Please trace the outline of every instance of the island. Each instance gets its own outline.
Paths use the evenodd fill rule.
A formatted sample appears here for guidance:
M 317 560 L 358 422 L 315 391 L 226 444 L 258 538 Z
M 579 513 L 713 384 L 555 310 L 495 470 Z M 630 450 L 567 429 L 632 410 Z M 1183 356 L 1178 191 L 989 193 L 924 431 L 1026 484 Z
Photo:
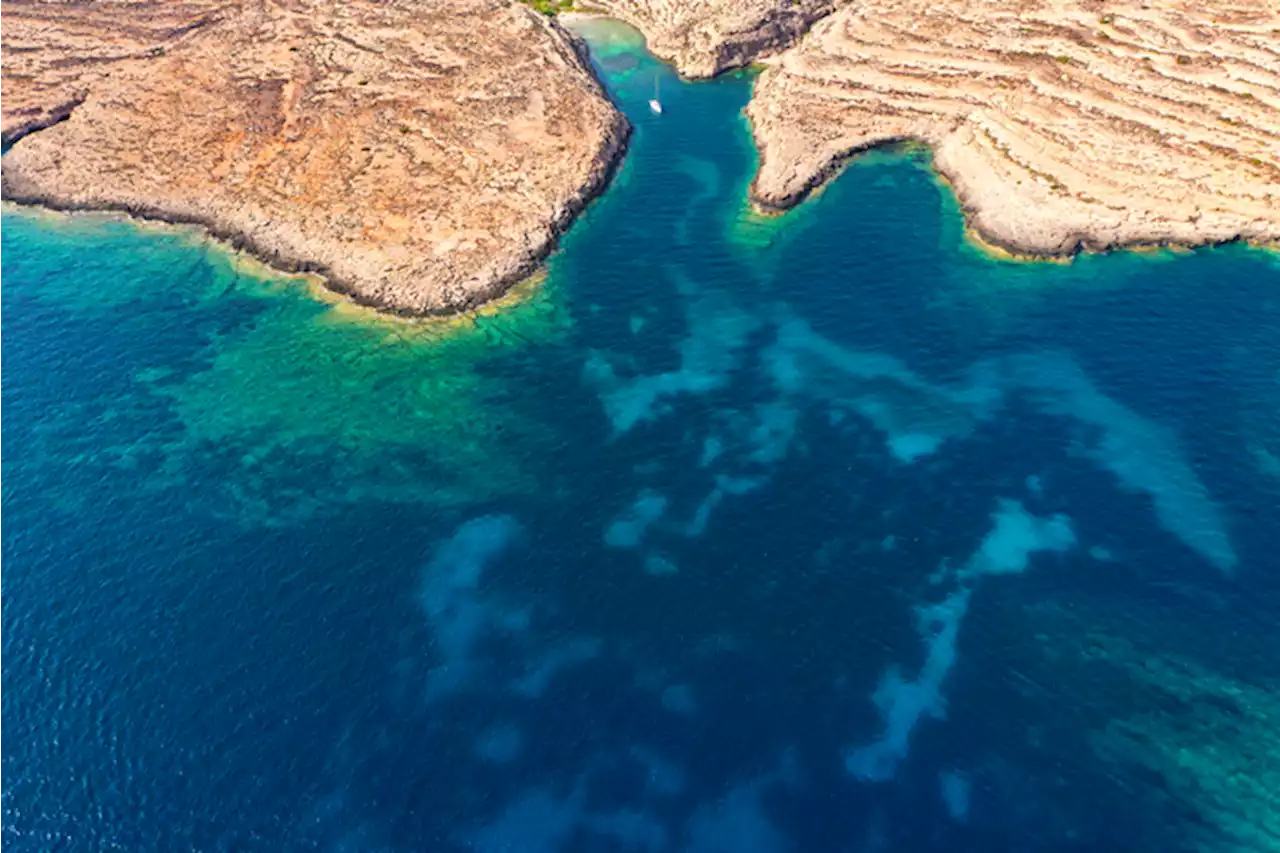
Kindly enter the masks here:
M 122 211 L 151 219 L 199 225 L 281 269 L 318 272 L 335 289 L 382 310 L 415 315 L 455 312 L 492 298 L 532 272 L 584 204 L 603 187 L 625 147 L 629 127 L 591 72 L 583 43 L 551 18 L 510 0 L 311 0 L 216 2 L 205 0 L 102 0 L 67 4 L 6 0 L 0 8 L 4 18 L 2 120 L 4 198 L 62 209 Z

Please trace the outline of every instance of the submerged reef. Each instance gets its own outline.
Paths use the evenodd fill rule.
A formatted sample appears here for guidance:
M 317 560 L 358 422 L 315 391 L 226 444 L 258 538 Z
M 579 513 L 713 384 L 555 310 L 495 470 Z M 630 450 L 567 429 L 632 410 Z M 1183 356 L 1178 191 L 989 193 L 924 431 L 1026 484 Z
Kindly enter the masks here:
M 212 245 L 194 229 L 141 229 L 123 219 L 8 209 L 3 220 L 6 248 L 20 243 L 36 250 L 7 252 L 6 280 L 39 280 L 25 314 L 85 324 L 104 316 L 138 348 L 104 361 L 131 364 L 127 391 L 87 382 L 67 404 L 46 413 L 43 426 L 27 445 L 24 466 L 61 466 L 60 448 L 88 440 L 74 426 L 86 409 L 130 430 L 92 456 L 92 465 L 139 472 L 139 487 L 155 492 L 181 487 L 192 502 L 243 525 L 287 526 L 367 502 L 444 507 L 537 492 L 555 436 L 530 413 L 505 404 L 511 384 L 489 366 L 531 348 L 554 348 L 572 327 L 560 288 L 552 281 L 533 282 L 476 311 L 453 317 L 406 321 L 353 305 L 306 279 L 287 279 Z M 65 371 L 85 369 L 75 355 L 88 342 L 64 342 Z M 212 470 L 199 490 L 185 487 L 193 471 Z M 64 494 L 72 513 L 87 496 L 77 490 Z
M 705 436 L 704 458 L 716 484 L 686 528 L 694 536 L 706 529 L 711 514 L 726 495 L 743 494 L 764 484 L 790 452 L 801 406 L 816 403 L 834 418 L 859 417 L 882 435 L 887 450 L 900 464 L 909 465 L 937 454 L 947 443 L 965 439 L 1016 399 L 1047 416 L 1078 422 L 1091 430 L 1076 452 L 1111 474 L 1126 491 L 1149 494 L 1161 525 L 1221 572 L 1232 573 L 1238 561 L 1225 512 L 1191 468 L 1176 432 L 1104 394 L 1066 351 L 1028 352 L 971 364 L 964 382 L 942 384 L 920 375 L 892 354 L 849 347 L 821 335 L 788 308 L 774 308 L 764 315 L 750 312 L 721 293 L 691 293 L 686 309 L 687 336 L 679 344 L 679 367 L 662 373 L 626 375 L 606 351 L 589 354 L 583 380 L 595 389 L 617 436 L 669 415 L 676 398 L 712 394 L 727 386 L 749 358 L 743 347 L 751 336 L 765 330 L 773 341 L 759 352 L 756 368 L 777 397 L 749 411 L 725 414 L 723 432 Z M 740 452 L 725 455 L 724 442 L 731 435 Z
M 1229 853 L 1280 849 L 1280 679 L 1263 675 L 1271 665 L 1248 676 L 1233 674 L 1233 668 L 1210 667 L 1189 650 L 1169 649 L 1168 637 L 1186 634 L 1185 623 L 1175 630 L 1160 623 L 1169 616 L 1153 608 L 1116 612 L 1095 608 L 1044 603 L 1030 608 L 1025 619 L 1036 627 L 1036 640 L 1043 656 L 1045 673 L 1028 672 L 1028 677 L 1071 695 L 1062 699 L 1082 716 L 1093 709 L 1086 741 L 1097 757 L 1114 765 L 1119 773 L 1141 782 L 1142 798 L 1153 797 L 1179 818 L 1196 850 Z M 1245 648 L 1246 643 L 1266 637 L 1243 629 L 1234 638 L 1206 638 L 1202 646 L 1241 653 L 1250 661 L 1260 654 L 1270 661 L 1270 649 Z

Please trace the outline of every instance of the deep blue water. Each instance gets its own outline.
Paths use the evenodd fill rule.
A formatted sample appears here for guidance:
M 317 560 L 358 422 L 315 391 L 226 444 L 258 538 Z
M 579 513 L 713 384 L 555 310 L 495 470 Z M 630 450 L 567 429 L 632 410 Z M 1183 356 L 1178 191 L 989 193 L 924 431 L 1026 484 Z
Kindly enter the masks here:
M 960 214 L 918 150 L 867 155 L 799 210 L 765 221 L 744 205 L 755 156 L 742 117 L 750 75 L 684 85 L 616 28 L 589 32 L 601 72 L 637 130 L 617 181 L 568 233 L 544 280 L 496 312 L 429 327 L 381 320 L 240 264 L 192 233 L 8 209 L 4 212 L 3 842 L 7 850 L 639 851 L 1280 850 L 1280 558 L 1280 263 L 1248 247 L 1080 258 L 1068 266 L 993 261 L 965 243 Z M 661 75 L 664 116 L 647 113 L 654 75 Z

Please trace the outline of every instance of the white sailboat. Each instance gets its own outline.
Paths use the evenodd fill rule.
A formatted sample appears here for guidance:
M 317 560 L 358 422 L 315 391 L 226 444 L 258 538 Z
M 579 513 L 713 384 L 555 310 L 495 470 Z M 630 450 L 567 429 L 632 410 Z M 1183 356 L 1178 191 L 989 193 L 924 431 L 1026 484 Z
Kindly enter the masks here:
M 648 102 L 651 110 L 654 114 L 662 114 L 663 108 L 658 98 L 659 77 L 655 76 L 655 80 L 654 97 Z

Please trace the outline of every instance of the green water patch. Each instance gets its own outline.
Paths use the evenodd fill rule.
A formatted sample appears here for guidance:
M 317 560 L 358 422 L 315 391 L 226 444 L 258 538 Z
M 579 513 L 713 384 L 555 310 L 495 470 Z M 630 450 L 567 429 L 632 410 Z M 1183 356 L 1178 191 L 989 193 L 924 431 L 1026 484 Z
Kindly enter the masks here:
M 540 439 L 538 427 L 510 413 L 503 400 L 512 391 L 502 380 L 481 374 L 480 367 L 492 339 L 508 341 L 523 337 L 507 320 L 497 329 L 481 325 L 475 333 L 441 337 L 333 316 L 333 310 L 316 313 L 302 301 L 292 299 L 251 328 L 210 342 L 211 364 L 204 370 L 171 382 L 169 377 L 141 377 L 155 392 L 168 398 L 185 427 L 180 445 L 169 449 L 176 460 L 209 448 L 234 448 L 235 494 L 260 520 L 310 515 L 326 507 L 366 501 L 416 502 L 445 505 L 481 502 L 503 496 L 532 493 L 537 488 L 529 450 Z M 306 470 L 305 487 L 279 489 L 299 467 Z
M 1043 603 L 1032 606 L 1024 618 L 1035 627 L 1036 648 L 1042 659 L 1023 670 L 1034 684 L 1045 685 L 1045 698 L 1070 711 L 1088 752 L 1130 779 L 1143 780 L 1144 799 L 1184 828 L 1191 850 L 1228 852 L 1280 850 L 1280 679 L 1267 646 L 1256 645 L 1260 635 L 1243 630 L 1228 636 L 1196 623 L 1167 624 L 1170 615 L 1145 610 L 1141 619 L 1094 600 L 1082 607 Z M 1230 653 L 1231 666 L 1218 670 L 1207 668 L 1185 649 L 1189 636 L 1197 649 L 1214 648 Z
M 645 40 L 643 34 L 635 28 L 615 19 L 587 14 L 564 16 L 562 22 L 588 42 L 591 49 L 592 59 L 608 72 L 612 83 L 620 76 L 625 76 L 625 72 L 636 67 L 646 59 L 654 61 L 645 48 Z
M 18 250 L 7 253 L 6 279 L 23 283 L 23 295 L 80 315 L 97 315 L 109 310 L 179 292 L 183 300 L 196 305 L 218 299 L 236 279 L 230 268 L 234 256 L 215 249 L 198 229 L 145 222 L 106 214 L 69 214 L 5 203 L 3 209 L 4 239 Z M 213 273 L 218 265 L 228 268 Z
M 313 279 L 283 276 L 211 242 L 194 229 L 168 229 L 102 216 L 70 216 L 6 209 L 4 238 L 22 251 L 10 251 L 7 281 L 44 306 L 89 320 L 113 316 L 113 332 L 134 343 L 154 334 L 155 323 L 171 323 L 189 331 L 183 350 L 149 353 L 157 362 L 136 364 L 131 396 L 108 401 L 108 414 L 160 405 L 179 421 L 180 429 L 150 431 L 102 456 L 116 467 L 138 467 L 142 458 L 161 460 L 142 485 L 147 488 L 179 488 L 206 465 L 217 466 L 217 485 L 196 499 L 247 524 L 294 522 L 362 500 L 454 505 L 535 492 L 540 448 L 549 432 L 508 404 L 521 386 L 493 364 L 512 351 L 552 347 L 563 341 L 573 325 L 553 283 L 543 278 L 524 283 L 500 301 L 459 317 L 418 322 L 385 317 L 332 295 Z

